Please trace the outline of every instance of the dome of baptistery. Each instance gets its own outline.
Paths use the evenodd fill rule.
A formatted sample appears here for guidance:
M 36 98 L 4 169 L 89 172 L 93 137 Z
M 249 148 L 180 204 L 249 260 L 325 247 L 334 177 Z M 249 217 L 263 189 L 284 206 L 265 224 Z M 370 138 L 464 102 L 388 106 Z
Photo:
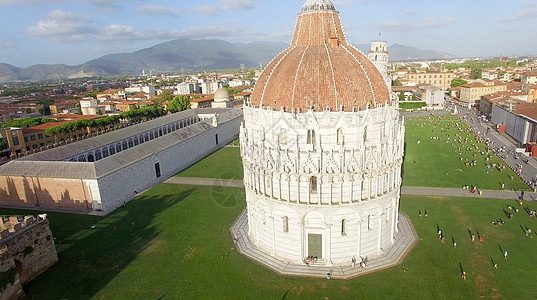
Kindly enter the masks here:
M 240 145 L 243 164 L 247 207 L 247 237 L 251 245 L 265 254 L 289 264 L 304 265 L 315 261 L 317 265 L 350 265 L 351 260 L 383 256 L 398 240 L 399 204 L 402 159 L 404 148 L 404 120 L 399 114 L 396 103 L 391 103 L 388 89 L 382 76 L 369 59 L 346 42 L 337 11 L 330 0 L 307 0 L 299 14 L 291 47 L 280 54 L 268 65 L 257 83 L 251 101 L 244 103 L 244 122 L 240 129 Z
M 275 109 L 282 108 L 287 111 L 305 111 L 311 107 L 317 111 L 325 109 L 351 111 L 355 109 L 363 109 L 390 101 L 389 91 L 380 73 L 370 60 L 363 54 L 347 43 L 339 18 L 339 14 L 330 0 L 308 0 L 304 5 L 298 17 L 293 38 L 290 47 L 278 55 L 267 67 L 259 79 L 252 95 L 251 104 L 255 106 L 271 107 Z

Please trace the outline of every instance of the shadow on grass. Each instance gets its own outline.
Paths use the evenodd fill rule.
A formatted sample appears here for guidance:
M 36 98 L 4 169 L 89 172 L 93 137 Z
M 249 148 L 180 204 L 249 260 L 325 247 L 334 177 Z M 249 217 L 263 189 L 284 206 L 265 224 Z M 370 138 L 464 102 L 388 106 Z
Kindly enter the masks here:
M 105 286 L 130 263 L 134 260 L 150 245 L 152 240 L 158 235 L 158 231 L 151 224 L 156 215 L 188 197 L 195 189 L 189 189 L 178 192 L 161 192 L 157 195 L 146 193 L 128 203 L 125 208 L 119 208 L 105 217 L 86 216 L 55 213 L 48 213 L 52 231 L 56 238 L 56 245 L 59 261 L 44 273 L 24 287 L 27 299 L 90 299 Z

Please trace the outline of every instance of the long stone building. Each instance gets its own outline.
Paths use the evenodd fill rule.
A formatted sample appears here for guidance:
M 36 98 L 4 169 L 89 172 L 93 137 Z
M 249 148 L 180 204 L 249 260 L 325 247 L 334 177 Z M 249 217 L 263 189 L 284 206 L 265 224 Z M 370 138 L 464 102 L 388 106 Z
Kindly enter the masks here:
M 239 126 L 243 118 L 241 109 L 192 109 L 142 123 L 92 138 L 24 157 L 10 162 L 0 167 L 0 206 L 37 207 L 83 211 L 99 211 L 108 212 L 130 200 L 139 193 L 165 180 L 238 137 Z

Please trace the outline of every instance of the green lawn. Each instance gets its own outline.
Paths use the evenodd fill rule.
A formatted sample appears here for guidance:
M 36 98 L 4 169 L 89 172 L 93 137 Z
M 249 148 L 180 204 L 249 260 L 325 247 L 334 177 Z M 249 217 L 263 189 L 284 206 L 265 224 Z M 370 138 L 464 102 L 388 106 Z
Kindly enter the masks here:
M 403 110 L 412 109 L 418 109 L 423 107 L 427 105 L 426 104 L 425 102 L 399 102 L 399 108 Z
M 504 200 L 403 196 L 401 200 L 401 211 L 410 217 L 419 236 L 419 242 L 400 266 L 349 281 L 286 277 L 273 273 L 241 256 L 235 251 L 229 231 L 231 225 L 245 207 L 244 189 L 160 184 L 105 217 L 48 213 L 58 252 L 59 262 L 25 287 L 27 299 L 368 299 L 537 299 L 534 283 L 537 273 L 534 263 L 537 259 L 537 237 L 528 237 L 523 233 L 526 227 L 537 230 L 537 219 L 530 218 L 522 207 L 512 221 L 504 217 L 509 205 L 516 207 L 515 200 Z M 435 128 L 429 124 L 422 128 L 419 119 L 408 119 L 407 124 L 407 139 L 404 182 L 428 186 L 454 186 L 465 183 L 485 188 L 496 188 L 493 183 L 510 174 L 487 169 L 483 166 L 466 167 L 460 166 L 459 155 L 449 143 L 431 140 L 430 135 L 441 136 L 440 129 L 452 119 L 441 121 Z M 212 178 L 242 178 L 238 148 L 226 147 L 215 153 L 179 175 Z M 483 242 L 471 242 L 469 231 L 486 235 Z M 29 211 L 0 209 L 0 214 L 38 214 Z M 437 226 L 447 236 L 444 245 L 437 239 Z M 418 219 L 418 210 L 428 211 L 429 218 Z M 501 218 L 507 223 L 503 226 L 495 226 L 490 223 Z M 529 209 L 537 210 L 537 204 L 525 202 Z M 467 274 L 467 281 L 461 279 L 461 267 Z M 505 260 L 500 250 L 509 252 L 509 259 Z M 521 182 L 504 181 L 512 187 Z M 452 246 L 452 238 L 458 243 L 457 249 Z M 499 268 L 494 270 L 492 262 L 498 263 Z M 453 171 L 463 167 L 464 172 Z
M 196 164 L 175 176 L 182 177 L 215 178 L 243 180 L 243 172 L 242 161 L 240 155 L 240 149 L 237 145 L 236 147 L 225 147 L 218 150 Z M 238 143 L 235 140 L 231 145 Z
M 402 265 L 357 279 L 346 281 L 285 277 L 271 272 L 236 253 L 229 231 L 230 226 L 245 205 L 243 189 L 199 187 L 161 184 L 130 202 L 125 209 L 120 209 L 104 218 L 54 213 L 48 215 L 57 243 L 59 262 L 24 288 L 29 299 L 284 299 L 331 299 L 476 299 L 480 298 L 537 299 L 537 291 L 533 288 L 537 270 L 532 262 L 537 261 L 537 238 L 526 237 L 521 229 L 527 226 L 537 228 L 535 219 L 530 219 L 523 209 L 511 220 L 507 220 L 503 211 L 509 205 L 516 206 L 515 201 L 476 199 L 405 197 L 401 200 L 401 211 L 410 216 L 421 239 Z M 467 229 L 486 235 L 483 242 L 471 242 Z M 447 241 L 443 244 L 437 239 L 437 225 L 444 233 Z M 493 226 L 490 222 L 500 218 L 506 221 L 505 226 Z M 430 217 L 418 220 L 418 210 L 426 210 Z M 460 278 L 460 265 L 467 274 L 467 281 Z M 504 259 L 499 247 L 509 252 L 509 260 Z M 1 214 L 16 213 L 21 211 L 1 210 Z M 451 236 L 458 242 L 455 250 L 451 242 Z M 491 259 L 498 263 L 499 269 L 493 269 Z M 531 202 L 529 209 L 537 209 L 537 205 Z
M 501 189 L 501 183 L 505 184 L 505 189 L 528 189 L 527 185 L 515 175 L 513 171 L 508 168 L 501 172 L 492 167 L 488 169 L 487 164 L 503 164 L 503 162 L 491 152 L 490 162 L 486 162 L 488 147 L 484 144 L 478 143 L 479 151 L 473 150 L 469 151 L 465 149 L 476 143 L 474 134 L 467 132 L 467 125 L 461 125 L 462 131 L 461 133 L 455 125 L 457 122 L 461 123 L 459 117 L 450 115 L 441 117 L 438 116 L 406 119 L 405 155 L 403 167 L 403 186 L 410 186 L 461 188 L 464 185 L 476 186 L 480 189 L 489 189 L 496 190 Z M 457 133 L 462 137 L 462 144 L 453 140 Z M 466 166 L 466 162 L 470 162 L 477 161 L 476 166 Z M 510 180 L 512 175 L 515 180 Z M 434 136 L 438 139 L 430 139 Z M 476 152 L 484 152 L 484 155 Z M 462 151 L 457 150 L 462 147 Z

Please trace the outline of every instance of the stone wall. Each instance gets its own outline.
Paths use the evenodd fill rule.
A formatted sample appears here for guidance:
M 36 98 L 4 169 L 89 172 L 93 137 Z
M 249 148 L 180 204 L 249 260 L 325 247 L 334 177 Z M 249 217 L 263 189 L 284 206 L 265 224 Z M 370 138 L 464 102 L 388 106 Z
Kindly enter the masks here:
M 7 248 L 2 248 L 0 251 L 0 271 L 2 282 L 0 282 L 0 299 L 11 300 L 21 299 L 24 297 L 24 293 L 13 257 L 8 252 Z
M 15 223 L 11 230 L 6 229 L 1 232 L 0 247 L 7 247 L 9 253 L 12 257 L 17 268 L 20 279 L 20 283 L 24 285 L 42 273 L 49 267 L 58 261 L 52 234 L 50 229 L 48 220 L 37 220 L 32 217 L 27 217 L 15 224 L 16 218 L 10 217 L 10 223 Z
M 88 201 L 88 190 L 82 179 L 46 178 L 40 177 L 10 176 L 0 176 L 0 198 L 3 205 L 22 207 L 41 207 L 80 210 L 89 210 L 91 205 Z

